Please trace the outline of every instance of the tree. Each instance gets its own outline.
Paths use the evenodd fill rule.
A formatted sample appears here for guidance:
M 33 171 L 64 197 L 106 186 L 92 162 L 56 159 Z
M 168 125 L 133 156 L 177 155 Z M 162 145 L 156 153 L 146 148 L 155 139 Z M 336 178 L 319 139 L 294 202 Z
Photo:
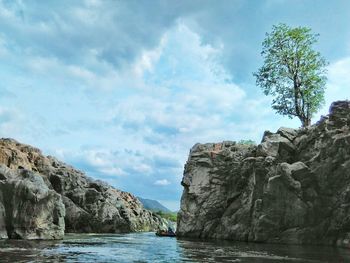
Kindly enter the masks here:
M 326 67 L 328 63 L 320 54 L 312 48 L 313 44 L 317 42 L 318 34 L 313 34 L 310 28 L 304 27 L 291 28 L 285 24 L 280 24 L 273 27 L 272 33 L 266 33 L 266 37 L 262 45 L 263 47 L 261 54 L 264 59 L 264 64 L 257 72 L 252 74 L 256 77 L 256 83 L 263 89 L 264 95 L 273 95 L 272 107 L 277 113 L 290 117 L 288 118 L 299 117 L 303 127 L 310 126 L 312 117 L 320 108 L 324 102 L 324 95 L 326 79 Z
M 248 139 L 248 140 L 243 139 L 239 141 L 238 144 L 246 145 L 251 146 L 256 145 L 256 142 L 252 140 Z

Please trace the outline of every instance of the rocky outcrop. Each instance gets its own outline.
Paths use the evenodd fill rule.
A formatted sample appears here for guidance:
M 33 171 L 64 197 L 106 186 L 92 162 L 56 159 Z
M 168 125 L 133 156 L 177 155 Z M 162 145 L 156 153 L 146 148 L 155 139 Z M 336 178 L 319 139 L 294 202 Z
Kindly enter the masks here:
M 40 239 L 58 239 L 63 237 L 64 233 L 65 225 L 64 221 L 65 211 L 61 196 L 54 191 L 49 189 L 40 175 L 30 171 L 21 169 L 12 170 L 3 165 L 0 165 L 0 238 Z
M 66 232 L 82 232 L 119 233 L 155 230 L 164 223 L 161 218 L 144 208 L 137 198 L 129 193 L 118 190 L 105 183 L 91 179 L 82 172 L 50 156 L 46 157 L 36 148 L 19 143 L 11 139 L 0 139 L 0 164 L 4 164 L 0 168 L 0 238 L 50 239 L 61 238 L 64 232 L 64 223 Z
M 297 244 L 322 244 L 342 246 L 350 246 L 350 101 L 338 101 L 331 105 L 329 115 L 324 117 L 316 124 L 306 129 L 295 130 L 281 127 L 276 133 L 265 132 L 261 144 L 256 146 L 242 145 L 232 142 L 226 142 L 215 144 L 197 144 L 191 149 L 189 158 L 186 164 L 182 184 L 184 188 L 178 220 L 177 236 L 203 238 L 215 238 L 245 241 Z

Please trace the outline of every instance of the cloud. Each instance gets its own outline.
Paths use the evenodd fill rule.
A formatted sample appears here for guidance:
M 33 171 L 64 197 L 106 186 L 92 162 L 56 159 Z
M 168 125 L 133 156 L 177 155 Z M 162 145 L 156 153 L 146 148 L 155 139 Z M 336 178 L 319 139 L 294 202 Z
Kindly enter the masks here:
M 129 66 L 117 71 L 109 64 L 105 65 L 99 61 L 91 59 L 89 64 L 74 65 L 56 57 L 28 56 L 25 71 L 28 75 L 22 75 L 23 81 L 34 87 L 25 89 L 20 85 L 14 85 L 13 92 L 27 99 L 17 104 L 25 118 L 33 122 L 27 128 L 33 131 L 27 134 L 26 141 L 44 149 L 49 154 L 56 155 L 63 160 L 85 171 L 89 175 L 109 182 L 117 187 L 134 193 L 140 196 L 146 196 L 164 200 L 179 199 L 182 190 L 180 183 L 184 164 L 190 148 L 197 142 L 249 139 L 260 140 L 261 132 L 256 127 L 266 127 L 266 123 L 278 125 L 278 121 L 271 121 L 267 117 L 271 112 L 266 99 L 248 99 L 247 94 L 243 87 L 235 83 L 219 60 L 223 53 L 223 45 L 215 46 L 204 44 L 199 34 L 191 30 L 182 20 L 163 34 L 161 43 L 153 49 L 145 51 Z M 165 191 L 160 191 L 154 182 L 165 180 L 174 187 Z M 101 65 L 101 71 L 91 70 L 91 65 Z M 40 81 L 46 78 L 46 84 Z
M 198 132 L 198 128 L 202 130 L 204 128 L 209 129 L 227 115 L 232 113 L 245 95 L 244 91 L 230 80 L 222 67 L 216 63 L 215 59 L 221 51 L 207 45 L 202 46 L 198 35 L 180 23 L 177 28 L 167 33 L 166 42 L 161 53 L 154 62 L 152 74 L 144 72 L 146 82 L 144 88 L 133 96 L 129 96 L 127 100 L 120 102 L 114 110 L 114 122 L 126 129 L 141 131 L 145 138 L 160 143 L 170 137 L 179 137 L 186 133 Z M 163 77 L 171 75 L 171 79 Z
M 118 153 L 111 152 L 110 150 L 99 148 L 101 149 L 83 149 L 79 152 L 69 151 L 62 149 L 56 150 L 55 155 L 79 167 L 92 176 L 99 177 L 103 176 L 110 177 L 108 176 L 115 177 L 124 176 L 128 174 L 121 168 L 122 166 L 118 160 Z
M 217 43 L 221 43 L 223 47 L 223 55 L 221 61 L 226 69 L 239 83 L 253 83 L 252 72 L 256 71 L 262 61 L 260 56 L 261 48 L 261 44 L 265 36 L 265 32 L 271 31 L 272 25 L 280 23 L 286 23 L 292 26 L 306 26 L 311 28 L 315 32 L 320 34 L 319 41 L 316 47 L 327 59 L 332 61 L 346 55 L 350 36 L 348 29 L 350 23 L 348 18 L 350 15 L 350 2 L 341 0 L 336 2 L 330 6 L 329 3 L 323 2 L 316 5 L 314 1 L 295 1 L 291 4 L 286 1 L 221 1 L 212 6 L 209 2 L 202 3 L 205 7 L 202 12 L 195 13 L 191 16 L 186 17 L 186 23 L 191 25 L 191 28 L 202 36 L 203 42 L 213 45 Z M 320 13 L 321 14 L 328 19 L 320 19 Z M 211 6 L 205 6 L 206 3 Z
M 335 94 L 337 94 L 341 92 L 346 92 L 343 94 L 348 96 L 347 92 L 346 91 L 350 89 L 345 88 L 350 86 L 350 74 L 349 76 L 350 68 L 350 56 L 349 56 L 336 61 L 329 65 L 328 70 L 328 78 L 329 80 L 328 85 L 330 85 L 332 89 L 330 93 Z M 332 94 L 328 94 L 329 97 Z
M 109 175 L 112 176 L 122 176 L 127 174 L 120 168 L 116 167 L 109 167 L 107 168 L 101 168 L 99 171 L 103 174 Z
M 156 180 L 154 183 L 154 185 L 161 186 L 165 186 L 170 185 L 170 182 L 166 179 L 158 179 L 160 180 Z
M 152 1 L 152 3 L 141 3 L 137 1 L 106 1 L 97 4 L 92 1 L 74 2 L 63 0 L 56 3 L 48 2 L 27 2 L 19 1 L 0 1 L 0 8 L 2 39 L 7 39 L 6 43 L 20 52 L 23 56 L 55 57 L 60 59 L 64 64 L 73 65 L 89 64 L 89 71 L 98 71 L 100 66 L 104 64 L 109 64 L 118 69 L 131 64 L 143 56 L 142 62 L 139 66 L 149 68 L 151 64 L 150 60 L 157 56 L 156 48 L 163 40 L 165 33 L 180 21 L 199 34 L 202 44 L 208 44 L 213 47 L 222 47 L 222 55 L 220 60 L 226 68 L 229 74 L 241 82 L 252 81 L 251 71 L 255 71 L 259 64 L 259 54 L 264 33 L 270 30 L 272 25 L 280 22 L 284 22 L 292 25 L 302 25 L 309 26 L 321 34 L 320 45 L 321 50 L 328 58 L 343 55 L 342 51 L 349 47 L 339 48 L 339 43 L 347 43 L 350 37 L 348 31 L 350 10 L 348 1 L 338 1 L 332 4 L 332 8 L 326 3 L 316 5 L 312 2 L 297 1 L 286 8 L 282 1 L 258 1 L 248 2 L 240 0 L 230 1 L 221 1 L 215 4 L 211 1 Z M 320 14 L 328 19 L 319 20 Z M 329 39 L 337 39 L 337 41 L 326 41 Z M 98 64 L 90 63 L 97 60 Z M 309 10 L 306 16 L 304 10 Z M 338 30 L 328 30 L 336 27 Z M 196 51 L 189 49 L 189 53 Z
M 89 55 L 93 54 L 99 60 L 119 68 L 138 57 L 145 50 L 152 49 L 157 46 L 162 35 L 176 20 L 180 14 L 184 15 L 193 9 L 194 4 L 183 4 L 175 5 L 170 9 L 161 1 L 152 1 L 152 3 L 141 3 L 137 1 L 107 1 L 97 4 L 90 1 L 74 2 L 62 0 L 58 3 L 41 3 L 35 2 L 29 3 L 21 1 L 1 1 L 0 15 L 2 20 L 3 33 L 9 37 L 16 33 L 15 45 L 27 54 L 58 57 L 68 64 L 76 64 L 86 59 L 91 59 Z
M 331 63 L 328 67 L 328 83 L 326 84 L 325 99 L 325 106 L 320 111 L 319 115 L 323 115 L 328 114 L 328 109 L 330 105 L 333 101 L 340 100 L 350 99 L 350 74 L 349 76 L 350 68 L 350 55 L 349 57 L 345 57 Z

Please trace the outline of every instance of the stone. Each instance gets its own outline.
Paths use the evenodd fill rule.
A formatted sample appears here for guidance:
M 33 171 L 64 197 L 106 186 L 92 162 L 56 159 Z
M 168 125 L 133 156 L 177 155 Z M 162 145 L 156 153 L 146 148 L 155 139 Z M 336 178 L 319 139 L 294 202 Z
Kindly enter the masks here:
M 60 195 L 48 188 L 41 176 L 31 171 L 22 169 L 12 170 L 0 164 L 0 174 L 6 175 L 7 179 L 0 184 L 0 237 L 4 238 L 29 239 L 60 239 L 64 236 L 65 222 L 64 224 L 65 209 Z
M 44 156 L 38 148 L 22 144 L 12 139 L 0 139 L 0 163 L 9 169 L 3 168 L 0 173 L 0 184 L 2 191 L 14 192 L 19 188 L 22 194 L 18 196 L 14 195 L 7 202 L 14 202 L 14 210 L 22 205 L 26 209 L 22 212 L 18 211 L 17 216 L 6 221 L 6 227 L 11 226 L 16 230 L 3 232 L 4 219 L 4 210 L 0 203 L 0 237 L 31 239 L 40 239 L 61 238 L 64 232 L 91 233 L 124 233 L 142 231 L 154 231 L 164 226 L 164 220 L 157 215 L 145 209 L 136 197 L 129 193 L 118 190 L 103 182 L 90 178 L 80 171 L 50 156 Z M 35 214 L 30 213 L 30 208 L 35 210 L 40 216 L 40 220 L 45 220 L 46 226 L 37 225 L 38 219 Z M 58 229 L 54 224 L 49 224 L 49 218 L 45 218 L 45 205 L 48 213 L 52 212 L 52 220 L 59 225 Z M 5 208 L 5 218 L 9 217 L 6 206 Z M 28 211 L 28 215 L 24 215 L 24 211 Z M 26 173 L 29 177 L 22 178 Z M 9 198 L 11 194 L 3 196 Z M 20 226 L 24 228 L 20 232 Z M 34 188 L 36 183 L 38 189 Z M 27 223 L 28 229 L 24 227 Z
M 0 239 L 7 239 L 8 237 L 6 229 L 6 216 L 4 204 L 2 194 L 0 194 Z M 0 182 L 0 189 L 2 186 L 3 182 Z
M 293 142 L 293 140 L 297 137 L 298 133 L 299 132 L 295 129 L 293 129 L 285 127 L 282 127 L 277 130 L 277 134 L 281 135 L 282 137 L 286 138 L 290 141 Z
M 296 147 L 295 146 L 289 139 L 277 133 L 275 134 L 268 131 L 266 131 L 263 136 L 262 142 L 257 147 L 257 156 L 261 156 L 265 157 L 270 156 L 278 159 L 282 161 L 286 161 L 289 162 L 293 159 Z
M 265 132 L 261 143 L 255 147 L 240 147 L 232 141 L 229 147 L 223 147 L 224 143 L 196 144 L 191 150 L 184 171 L 182 182 L 184 187 L 178 219 L 177 235 L 181 237 L 227 239 L 241 241 L 265 242 L 274 243 L 330 245 L 348 247 L 350 242 L 350 101 L 338 101 L 331 104 L 329 116 L 325 116 L 313 126 L 296 130 L 283 127 L 275 133 Z
M 332 103 L 329 110 L 329 127 L 341 127 L 346 125 L 349 126 L 350 122 L 350 116 L 349 112 L 350 106 L 350 101 L 346 100 L 347 101 L 337 101 Z

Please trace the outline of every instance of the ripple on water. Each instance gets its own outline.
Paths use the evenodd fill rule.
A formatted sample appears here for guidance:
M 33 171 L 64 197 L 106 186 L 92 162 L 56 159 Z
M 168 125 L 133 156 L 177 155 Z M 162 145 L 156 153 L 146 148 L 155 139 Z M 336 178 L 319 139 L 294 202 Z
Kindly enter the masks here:
M 296 246 L 242 243 L 234 242 L 212 241 L 178 240 L 174 238 L 162 237 L 155 236 L 154 233 L 135 233 L 131 234 L 68 234 L 63 241 L 0 241 L 0 262 L 85 262 L 138 262 L 138 263 L 149 262 L 254 262 L 264 263 L 271 262 L 307 262 L 312 263 L 335 262 L 350 262 L 350 250 L 325 247 Z

